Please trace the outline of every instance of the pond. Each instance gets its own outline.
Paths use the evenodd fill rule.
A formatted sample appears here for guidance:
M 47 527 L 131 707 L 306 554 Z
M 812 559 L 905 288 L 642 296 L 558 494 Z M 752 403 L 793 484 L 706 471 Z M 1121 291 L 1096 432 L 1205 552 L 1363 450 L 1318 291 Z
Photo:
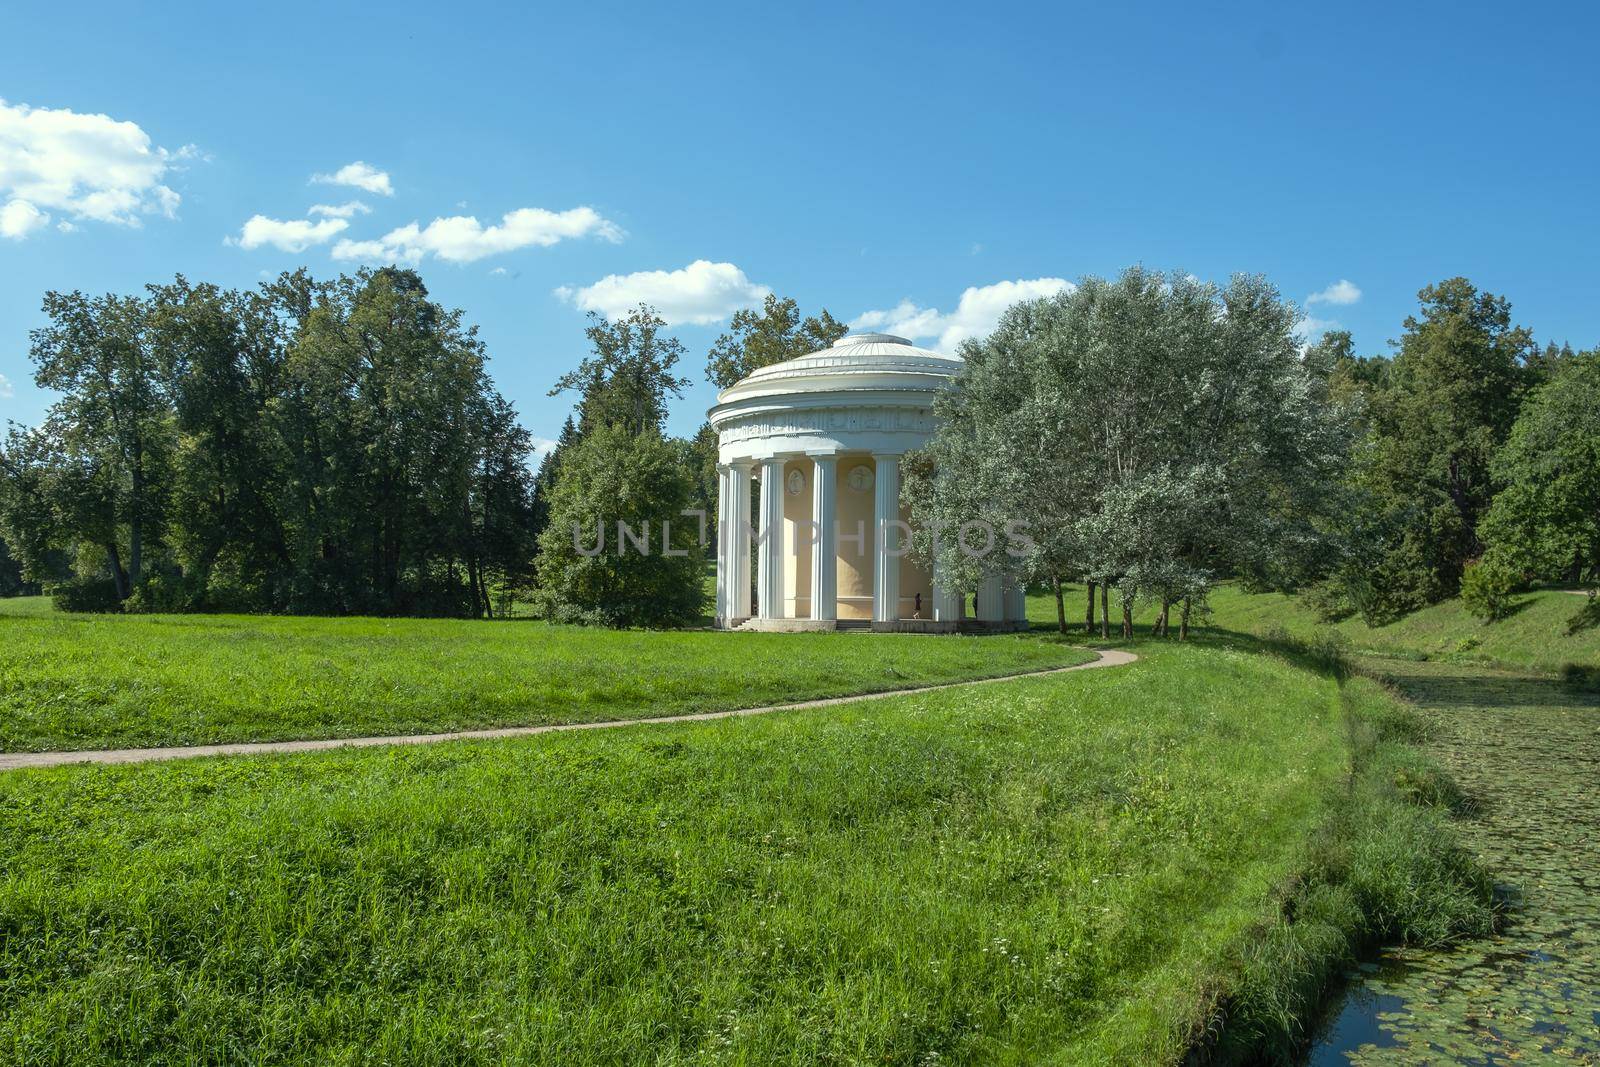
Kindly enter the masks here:
M 1600 697 L 1576 692 L 1555 681 L 1459 664 L 1366 661 L 1427 711 L 1437 726 L 1429 747 L 1446 764 L 1478 807 L 1460 826 L 1466 842 L 1496 875 L 1508 913 L 1500 934 L 1446 951 L 1394 950 L 1352 972 L 1348 992 L 1317 1033 L 1305 1061 L 1310 1065 L 1479 1064 L 1600 1064 Z

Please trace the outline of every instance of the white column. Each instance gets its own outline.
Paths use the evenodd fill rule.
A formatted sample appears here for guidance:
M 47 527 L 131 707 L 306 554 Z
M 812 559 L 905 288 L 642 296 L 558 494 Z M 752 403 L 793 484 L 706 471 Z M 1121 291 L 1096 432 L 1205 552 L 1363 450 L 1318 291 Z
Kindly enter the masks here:
M 875 556 L 873 617 L 875 622 L 889 622 L 898 618 L 900 582 L 900 559 L 889 554 L 898 548 L 898 528 L 892 524 L 899 520 L 899 455 L 875 455 L 875 512 L 874 531 L 876 550 Z
M 933 603 L 932 617 L 936 622 L 947 623 L 959 622 L 962 617 L 963 597 L 959 589 L 953 587 L 947 575 L 936 565 L 934 574 L 932 595 Z
M 817 524 L 818 536 L 812 550 L 811 589 L 812 618 L 816 620 L 835 620 L 837 616 L 837 552 L 836 531 L 837 459 L 834 455 L 813 456 L 813 488 L 812 519 Z
M 1026 620 L 1026 590 L 1014 576 L 1007 576 L 1004 584 L 1005 620 L 1009 622 L 1021 622 Z
M 737 461 L 732 464 L 730 505 L 732 518 L 732 546 L 730 554 L 732 569 L 730 584 L 730 608 L 732 617 L 739 619 L 749 618 L 752 613 L 751 595 L 752 591 L 751 578 L 750 486 L 752 467 L 750 461 Z
M 760 513 L 758 565 L 759 602 L 757 606 L 761 620 L 782 618 L 783 574 L 782 540 L 784 489 L 782 482 L 783 461 L 777 457 L 761 461 L 759 509 Z
M 996 573 L 983 579 L 977 590 L 977 607 L 976 616 L 978 620 L 988 622 L 1000 622 L 1006 619 L 1004 584 L 1004 578 Z
M 717 541 L 716 560 L 716 589 L 715 616 L 717 625 L 725 627 L 732 614 L 732 581 L 734 573 L 733 550 L 735 542 L 733 524 L 734 512 L 732 504 L 732 471 L 729 466 L 719 464 L 717 468 L 718 476 L 718 488 L 716 530 Z

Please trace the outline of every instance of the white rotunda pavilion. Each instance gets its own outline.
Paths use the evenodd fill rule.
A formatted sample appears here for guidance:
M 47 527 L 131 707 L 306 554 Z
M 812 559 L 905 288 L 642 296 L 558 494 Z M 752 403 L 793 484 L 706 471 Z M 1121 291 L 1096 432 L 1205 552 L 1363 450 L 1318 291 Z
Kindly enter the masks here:
M 1026 625 L 1023 591 L 1001 574 L 986 579 L 975 592 L 975 610 L 968 612 L 966 591 L 948 587 L 904 552 L 901 545 L 908 517 L 899 500 L 901 457 L 927 443 L 934 430 L 933 399 L 953 378 L 962 362 L 888 334 L 866 333 L 842 337 L 831 348 L 762 368 L 722 392 L 708 416 L 719 438 L 719 497 L 716 616 L 719 627 L 777 630 L 833 629 L 854 626 L 883 630 L 1017 629 Z M 751 479 L 760 482 L 756 518 L 750 521 Z M 752 540 L 756 546 L 757 564 L 751 581 Z

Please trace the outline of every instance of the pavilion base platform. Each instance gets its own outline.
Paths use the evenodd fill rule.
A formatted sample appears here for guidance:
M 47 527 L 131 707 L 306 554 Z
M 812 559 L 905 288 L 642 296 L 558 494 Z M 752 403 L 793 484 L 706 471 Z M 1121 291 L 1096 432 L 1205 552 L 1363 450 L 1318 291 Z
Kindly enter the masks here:
M 956 634 L 992 634 L 1022 632 L 1029 629 L 1029 623 L 1022 620 L 986 620 L 963 619 L 958 622 L 908 619 L 889 621 L 872 621 L 859 619 L 831 620 L 796 619 L 790 618 L 768 619 L 752 618 L 719 620 L 717 628 L 747 632 L 790 633 L 846 631 L 868 631 L 878 633 Z
M 1030 623 L 1025 620 L 987 620 L 963 619 L 957 625 L 960 632 L 977 634 L 996 633 L 1010 633 L 1027 631 L 1030 627 Z
M 871 623 L 872 632 L 945 634 L 957 632 L 957 624 L 953 622 L 942 622 L 931 620 L 902 619 L 891 621 L 875 621 Z
M 835 631 L 840 628 L 838 620 L 823 620 L 780 618 L 772 619 L 750 618 L 732 627 L 747 632 L 773 632 L 782 633 Z

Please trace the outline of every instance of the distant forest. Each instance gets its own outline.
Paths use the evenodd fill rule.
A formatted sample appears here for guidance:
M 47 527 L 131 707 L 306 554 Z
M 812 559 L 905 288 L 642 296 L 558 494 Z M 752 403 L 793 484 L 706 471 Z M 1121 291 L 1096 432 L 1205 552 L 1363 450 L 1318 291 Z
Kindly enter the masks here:
M 587 436 L 602 428 L 653 440 L 669 454 L 691 504 L 714 514 L 715 446 L 707 430 L 688 440 L 665 437 L 666 407 L 688 381 L 674 373 L 684 348 L 646 307 L 612 323 L 592 317 L 592 356 L 553 384 L 552 393 L 571 391 L 577 402 L 556 446 L 535 470 L 531 437 L 489 376 L 487 352 L 462 313 L 434 302 L 417 272 L 390 267 L 319 282 L 302 269 L 245 292 L 177 279 L 130 296 L 48 292 L 42 304 L 48 323 L 30 335 L 36 384 L 61 395 L 39 427 L 10 426 L 0 454 L 0 595 L 49 590 L 69 610 L 286 612 L 316 614 L 491 616 L 532 595 L 538 584 L 539 540 L 564 460 Z M 769 297 L 763 309 L 742 311 L 706 358 L 709 376 L 730 382 L 761 365 L 827 345 L 845 329 L 829 316 L 801 319 L 793 302 Z

